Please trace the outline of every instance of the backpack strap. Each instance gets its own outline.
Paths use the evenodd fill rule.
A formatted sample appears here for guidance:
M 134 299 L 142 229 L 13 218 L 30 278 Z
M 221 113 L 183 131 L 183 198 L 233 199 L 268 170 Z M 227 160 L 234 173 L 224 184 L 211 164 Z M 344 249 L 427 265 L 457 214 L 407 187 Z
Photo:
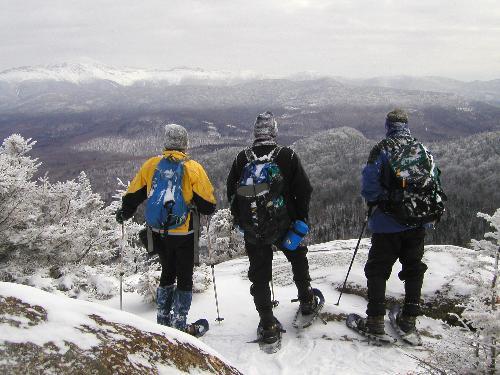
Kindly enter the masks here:
M 246 149 L 245 150 L 245 155 L 247 160 L 247 164 L 249 162 L 255 161 L 257 158 L 251 147 L 250 147 Z
M 273 152 L 269 161 L 271 162 L 275 162 L 274 161 L 278 156 L 283 147 L 279 146 L 276 146 L 276 147 Z
M 280 146 L 276 146 L 267 156 L 268 156 L 268 160 L 269 162 L 273 162 L 278 155 L 280 151 L 284 148 Z M 254 152 L 253 151 L 252 147 L 248 147 L 250 148 L 245 149 L 245 153 L 247 160 L 247 162 L 251 162 L 256 160 L 258 159 Z

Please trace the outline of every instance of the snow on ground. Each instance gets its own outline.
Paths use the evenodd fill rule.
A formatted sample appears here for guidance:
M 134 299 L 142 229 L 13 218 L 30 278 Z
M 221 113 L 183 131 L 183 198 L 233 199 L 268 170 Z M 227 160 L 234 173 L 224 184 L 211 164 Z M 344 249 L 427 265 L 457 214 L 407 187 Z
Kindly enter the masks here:
M 291 267 L 282 253 L 276 253 L 273 265 L 275 297 L 281 302 L 274 312 L 287 331 L 283 337 L 282 349 L 277 353 L 269 355 L 260 351 L 257 344 L 247 343 L 255 338 L 258 319 L 249 291 L 250 283 L 247 278 L 248 261 L 246 257 L 233 260 L 215 266 L 220 312 L 225 321 L 218 324 L 215 320 L 217 316 L 213 288 L 195 295 L 189 317 L 190 322 L 202 317 L 209 319 L 212 328 L 201 340 L 220 353 L 245 374 L 252 375 L 279 374 L 289 375 L 296 374 L 409 374 L 416 370 L 418 365 L 408 354 L 424 358 L 429 354 L 422 348 L 411 348 L 400 343 L 387 347 L 379 347 L 368 345 L 365 339 L 346 327 L 344 321 L 329 320 L 327 326 L 318 320 L 310 327 L 301 331 L 292 327 L 292 321 L 298 305 L 289 301 L 297 295 L 292 279 Z M 357 240 L 346 240 L 310 246 L 309 260 L 313 286 L 321 289 L 327 300 L 323 312 L 336 315 L 356 312 L 363 315 L 366 307 L 364 298 L 350 294 L 343 294 L 339 307 L 335 305 L 340 294 L 336 289 L 343 281 Z M 467 293 L 467 285 L 459 282 L 458 275 L 464 271 L 470 250 L 451 246 L 427 246 L 425 260 L 429 267 L 423 289 L 424 298 L 432 296 L 436 290 L 445 289 L 456 295 Z M 124 309 L 152 321 L 156 320 L 155 306 L 144 303 L 139 295 L 127 292 L 124 296 Z M 364 287 L 366 282 L 363 272 L 369 246 L 369 239 L 363 239 L 348 281 Z M 402 297 L 404 292 L 403 285 L 396 276 L 401 267 L 397 262 L 387 286 L 387 296 Z M 436 334 L 442 331 L 442 322 L 421 316 L 418 323 L 419 329 Z M 118 297 L 101 302 L 118 308 Z M 433 340 L 427 336 L 423 340 Z

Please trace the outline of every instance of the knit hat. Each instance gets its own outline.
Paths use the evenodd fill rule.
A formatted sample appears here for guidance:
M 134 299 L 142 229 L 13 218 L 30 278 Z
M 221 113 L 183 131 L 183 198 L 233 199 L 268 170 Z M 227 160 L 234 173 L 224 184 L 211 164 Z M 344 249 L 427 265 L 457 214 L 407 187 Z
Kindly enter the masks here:
M 188 147 L 188 135 L 187 131 L 183 126 L 175 124 L 168 124 L 164 126 L 165 131 L 164 150 L 173 150 L 186 151 Z
M 255 121 L 254 126 L 254 134 L 255 140 L 263 141 L 268 140 L 273 140 L 276 138 L 278 131 L 277 123 L 272 112 L 268 111 L 258 115 Z
M 387 114 L 386 120 L 390 122 L 399 122 L 407 124 L 408 122 L 408 114 L 404 110 L 397 108 Z

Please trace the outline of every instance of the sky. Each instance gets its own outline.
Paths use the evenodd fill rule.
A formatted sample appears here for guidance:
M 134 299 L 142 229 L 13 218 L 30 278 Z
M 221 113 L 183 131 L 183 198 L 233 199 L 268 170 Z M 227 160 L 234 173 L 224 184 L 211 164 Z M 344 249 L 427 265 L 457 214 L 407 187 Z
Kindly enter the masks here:
M 329 75 L 356 78 L 396 75 L 428 76 L 436 75 L 465 80 L 500 78 L 500 2 L 496 0 L 310 0 L 57 0 L 0 0 L 0 70 L 16 67 L 81 61 L 87 59 L 118 67 L 160 68 L 165 69 L 181 66 L 196 67 L 209 70 L 248 71 L 266 75 L 283 76 L 306 71 Z

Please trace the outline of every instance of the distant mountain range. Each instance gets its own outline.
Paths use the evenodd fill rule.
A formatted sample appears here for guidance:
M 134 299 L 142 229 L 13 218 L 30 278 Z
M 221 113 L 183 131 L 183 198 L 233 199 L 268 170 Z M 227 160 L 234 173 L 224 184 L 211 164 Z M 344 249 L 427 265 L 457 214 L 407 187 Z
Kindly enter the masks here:
M 95 63 L 79 64 L 66 63 L 52 66 L 15 68 L 0 72 L 0 113 L 79 113 L 98 110 L 120 109 L 135 110 L 157 110 L 179 108 L 199 109 L 254 106 L 309 108 L 337 105 L 386 106 L 395 105 L 408 107 L 441 106 L 470 110 L 472 101 L 482 101 L 489 104 L 500 105 L 500 80 L 465 82 L 439 77 L 386 77 L 367 79 L 348 79 L 340 77 L 327 77 L 311 73 L 301 73 L 285 78 L 276 78 L 260 76 L 250 72 L 237 73 L 185 68 L 177 68 L 169 70 L 119 69 Z
M 243 81 L 263 78 L 252 72 L 237 73 L 222 71 L 208 71 L 198 68 L 178 67 L 167 70 L 160 70 L 133 68 L 117 68 L 93 62 L 91 63 L 66 63 L 44 66 L 29 66 L 10 69 L 0 72 L 0 81 L 16 84 L 29 81 L 33 82 L 50 81 L 83 84 L 104 80 L 123 86 L 131 86 L 136 84 L 153 83 L 160 83 L 170 85 L 193 84 L 193 83 L 232 84 Z

